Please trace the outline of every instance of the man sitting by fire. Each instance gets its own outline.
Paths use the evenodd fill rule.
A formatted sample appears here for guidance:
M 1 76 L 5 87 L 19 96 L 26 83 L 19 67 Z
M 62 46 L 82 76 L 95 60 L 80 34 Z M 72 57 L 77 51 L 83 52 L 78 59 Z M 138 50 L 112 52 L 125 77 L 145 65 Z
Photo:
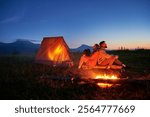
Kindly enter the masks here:
M 106 45 L 105 41 L 101 41 L 99 44 L 100 47 L 99 52 L 98 61 L 98 65 L 104 66 L 108 66 L 105 68 L 110 69 L 112 65 L 117 65 L 121 70 L 122 67 L 126 67 L 125 63 L 124 65 L 119 59 L 118 61 L 119 56 L 117 55 L 111 55 L 106 53 L 105 48 L 107 48 L 107 43 Z
M 88 53 L 88 51 L 90 52 L 90 50 L 84 50 L 83 55 L 81 56 L 78 68 L 80 69 L 83 66 L 81 65 L 85 65 L 89 67 L 93 67 L 97 66 L 97 68 L 101 66 L 106 66 L 106 69 L 114 68 L 119 69 L 122 69 L 122 67 L 126 67 L 125 64 L 124 64 L 120 61 L 117 59 L 120 58 L 116 55 L 111 55 L 106 53 L 105 48 L 107 48 L 107 43 L 106 45 L 105 41 L 101 41 L 98 46 L 98 44 L 95 44 L 93 47 L 93 53 L 91 54 Z M 114 64 L 116 65 L 118 65 L 114 67 Z

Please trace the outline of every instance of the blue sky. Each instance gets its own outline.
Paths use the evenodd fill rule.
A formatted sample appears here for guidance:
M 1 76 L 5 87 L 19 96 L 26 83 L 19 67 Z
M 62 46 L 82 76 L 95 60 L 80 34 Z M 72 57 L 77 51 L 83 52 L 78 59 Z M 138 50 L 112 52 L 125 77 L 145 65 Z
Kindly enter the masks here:
M 12 42 L 19 38 L 32 40 L 33 42 L 40 43 L 40 42 L 44 36 L 64 36 L 65 39 L 68 45 L 72 48 L 80 46 L 82 44 L 92 45 L 95 43 L 99 43 L 101 40 L 105 40 L 108 44 L 108 49 L 116 49 L 121 46 L 124 46 L 130 48 L 136 48 L 137 46 L 141 47 L 150 48 L 150 0 L 0 0 L 0 41 L 5 42 Z

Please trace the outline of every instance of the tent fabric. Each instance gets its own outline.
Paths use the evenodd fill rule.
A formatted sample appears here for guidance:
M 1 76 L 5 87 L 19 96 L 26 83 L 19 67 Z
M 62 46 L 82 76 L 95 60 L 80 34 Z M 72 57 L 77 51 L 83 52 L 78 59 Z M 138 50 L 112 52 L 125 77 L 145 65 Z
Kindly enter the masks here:
M 36 56 L 36 62 L 46 64 L 52 65 L 56 66 L 54 65 L 67 66 L 72 66 L 73 64 L 73 63 L 69 50 L 69 48 L 65 41 L 63 37 L 44 37 L 41 43 L 41 45 Z

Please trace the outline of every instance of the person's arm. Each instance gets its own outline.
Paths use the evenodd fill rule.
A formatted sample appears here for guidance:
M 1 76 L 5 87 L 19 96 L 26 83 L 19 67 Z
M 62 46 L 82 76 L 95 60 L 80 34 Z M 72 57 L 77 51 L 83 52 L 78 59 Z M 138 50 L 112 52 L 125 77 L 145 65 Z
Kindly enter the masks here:
M 79 62 L 78 69 L 80 69 L 83 63 L 82 57 L 81 57 Z
M 82 55 L 80 59 L 78 69 L 80 69 L 85 61 L 86 63 L 88 59 L 89 58 L 84 55 Z
M 100 51 L 100 56 L 103 58 L 109 58 L 113 56 L 109 54 L 108 54 L 104 51 Z

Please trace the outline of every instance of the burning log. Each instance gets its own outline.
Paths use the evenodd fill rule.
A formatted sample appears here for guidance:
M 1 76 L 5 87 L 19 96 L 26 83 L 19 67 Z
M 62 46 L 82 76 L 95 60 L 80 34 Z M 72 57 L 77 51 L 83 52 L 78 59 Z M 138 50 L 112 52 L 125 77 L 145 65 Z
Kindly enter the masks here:
M 98 79 L 88 78 L 89 79 L 85 78 L 87 79 L 81 79 L 81 81 L 95 83 L 115 83 L 113 84 L 118 83 L 127 82 L 131 81 L 129 82 L 133 81 L 128 79 L 129 78 L 125 78 L 111 79 L 106 79 L 102 78 Z
M 83 64 L 82 69 L 107 69 L 107 66 L 103 66 L 97 65 L 92 67 L 90 66 L 84 65 Z M 113 65 L 109 68 L 111 69 L 118 70 L 122 69 L 122 66 L 114 65 Z
M 118 84 L 126 83 L 141 82 L 146 82 L 150 81 L 150 79 L 142 78 L 135 78 L 129 79 L 131 78 L 125 78 L 111 79 L 106 79 L 102 78 L 98 79 L 92 78 L 81 78 L 77 80 L 78 82 L 93 83 L 103 83 Z

